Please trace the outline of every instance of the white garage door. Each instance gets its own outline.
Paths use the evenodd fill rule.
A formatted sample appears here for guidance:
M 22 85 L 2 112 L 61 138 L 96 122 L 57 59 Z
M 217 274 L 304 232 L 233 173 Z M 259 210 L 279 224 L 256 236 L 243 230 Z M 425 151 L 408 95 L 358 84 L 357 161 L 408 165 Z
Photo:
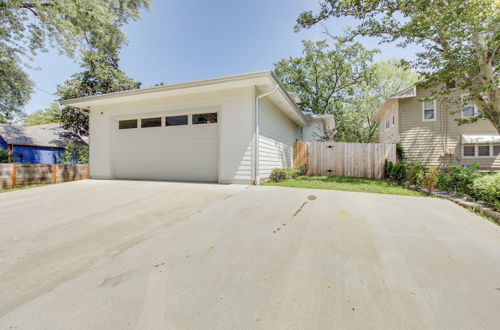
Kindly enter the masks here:
M 218 181 L 218 138 L 217 113 L 205 113 L 201 114 L 148 118 L 119 121 L 113 144 L 113 167 L 116 178 L 135 179 L 147 179 L 214 182 Z

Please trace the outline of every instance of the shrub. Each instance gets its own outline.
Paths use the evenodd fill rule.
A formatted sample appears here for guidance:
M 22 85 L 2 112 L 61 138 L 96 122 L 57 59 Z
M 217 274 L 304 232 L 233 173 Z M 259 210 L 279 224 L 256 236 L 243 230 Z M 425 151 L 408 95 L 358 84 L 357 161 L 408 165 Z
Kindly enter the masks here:
M 296 176 L 302 176 L 306 175 L 307 171 L 307 170 L 306 166 L 301 166 L 303 167 L 299 167 L 295 169 L 296 173 Z
M 440 172 L 437 168 L 433 167 L 431 168 L 430 168 L 425 177 L 424 181 L 425 187 L 426 187 L 429 194 L 431 194 L 435 187 L 438 181 L 438 177 Z
M 470 189 L 471 195 L 474 199 L 483 201 L 487 204 L 492 207 L 497 211 L 500 212 L 500 172 L 494 174 L 481 176 L 475 179 L 472 184 Z
M 407 165 L 403 163 L 397 163 L 392 166 L 392 168 L 390 174 L 390 178 L 395 181 L 401 184 L 402 183 L 406 180 L 408 171 L 407 169 Z
M 306 171 L 301 168 L 276 168 L 271 171 L 271 173 L 269 179 L 272 182 L 279 182 L 287 180 L 292 179 L 300 175 L 304 175 L 300 173 L 306 173 L 304 172 Z
M 385 159 L 384 166 L 384 177 L 388 179 L 389 179 L 391 175 L 392 168 L 394 164 L 393 162 L 387 159 Z
M 415 186 L 419 186 L 423 184 L 425 177 L 425 172 L 424 167 L 422 163 L 411 163 L 409 164 L 408 165 L 408 174 L 407 179 L 409 183 L 415 185 Z
M 397 157 L 401 163 L 405 161 L 405 152 L 402 145 L 399 143 L 397 143 L 396 146 L 396 153 Z
M 481 176 L 479 172 L 479 167 L 477 163 L 473 163 L 468 167 L 464 169 L 460 165 L 452 163 L 447 173 L 442 172 L 439 174 L 438 187 L 442 190 L 459 194 L 465 194 L 470 195 L 472 182 L 477 178 Z

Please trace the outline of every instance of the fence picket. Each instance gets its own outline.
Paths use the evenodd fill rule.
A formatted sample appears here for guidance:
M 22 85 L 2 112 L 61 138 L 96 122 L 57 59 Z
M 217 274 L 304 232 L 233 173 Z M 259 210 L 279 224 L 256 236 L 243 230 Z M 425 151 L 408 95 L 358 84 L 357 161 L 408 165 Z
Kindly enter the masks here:
M 372 143 L 352 143 L 330 142 L 296 142 L 294 152 L 294 167 L 307 166 L 307 174 L 312 175 L 335 176 L 349 176 L 373 178 L 383 178 L 383 166 L 385 159 L 396 162 L 396 149 L 394 144 Z

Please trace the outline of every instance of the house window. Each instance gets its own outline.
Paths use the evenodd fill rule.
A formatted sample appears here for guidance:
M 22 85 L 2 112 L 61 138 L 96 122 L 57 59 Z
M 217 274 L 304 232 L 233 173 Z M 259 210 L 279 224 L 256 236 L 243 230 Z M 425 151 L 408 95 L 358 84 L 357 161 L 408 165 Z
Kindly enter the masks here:
M 194 114 L 192 117 L 192 124 L 206 124 L 217 123 L 217 113 L 205 113 L 203 114 Z
M 462 118 L 467 119 L 467 118 L 471 118 L 476 116 L 480 113 L 479 112 L 476 106 L 468 94 L 464 94 L 463 96 L 462 94 L 462 102 L 463 106 L 462 111 Z
M 173 116 L 165 117 L 165 126 L 173 126 L 188 125 L 188 116 L 186 115 L 183 115 L 179 116 Z
M 495 157 L 499 155 L 500 155 L 500 145 L 494 145 L 493 148 L 493 156 L 495 156 Z
M 463 156 L 466 157 L 475 157 L 475 146 L 473 145 L 464 145 L 463 148 Z
M 479 145 L 478 148 L 478 156 L 481 157 L 489 157 L 490 155 L 490 146 L 488 145 Z
M 123 120 L 119 121 L 119 129 L 131 129 L 139 127 L 136 125 L 138 124 L 136 119 L 132 120 Z
M 423 121 L 435 121 L 436 119 L 436 104 L 435 100 L 427 100 L 429 101 L 424 101 L 422 104 L 422 113 Z
M 141 119 L 141 128 L 160 127 L 161 127 L 161 117 L 157 117 L 155 118 L 147 118 Z

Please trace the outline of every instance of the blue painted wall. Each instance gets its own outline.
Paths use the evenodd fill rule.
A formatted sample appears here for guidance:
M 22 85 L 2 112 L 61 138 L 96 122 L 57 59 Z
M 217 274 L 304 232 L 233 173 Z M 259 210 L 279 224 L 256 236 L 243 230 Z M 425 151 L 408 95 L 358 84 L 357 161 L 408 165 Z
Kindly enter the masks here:
M 19 158 L 18 163 L 46 164 L 57 164 L 61 154 L 65 149 L 57 148 L 38 147 L 32 146 L 20 146 L 14 145 L 14 150 L 13 157 Z
M 0 149 L 7 150 L 7 145 L 5 141 L 0 137 Z

